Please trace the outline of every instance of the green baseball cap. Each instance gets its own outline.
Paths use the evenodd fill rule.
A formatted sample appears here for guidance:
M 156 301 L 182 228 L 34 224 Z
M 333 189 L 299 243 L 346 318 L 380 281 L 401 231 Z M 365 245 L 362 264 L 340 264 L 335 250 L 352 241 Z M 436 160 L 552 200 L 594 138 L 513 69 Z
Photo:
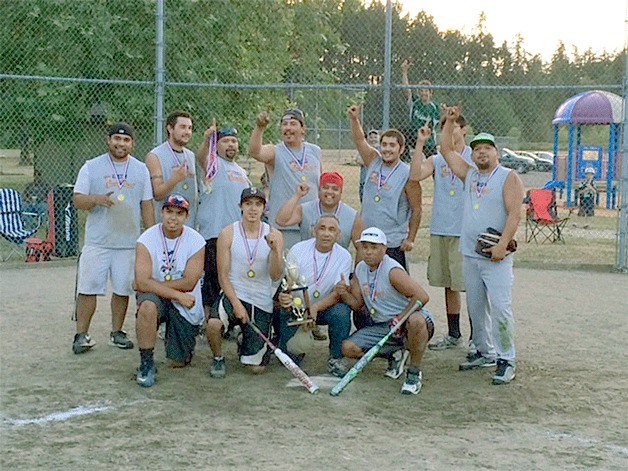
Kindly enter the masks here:
M 477 144 L 482 143 L 486 143 L 490 144 L 494 147 L 497 148 L 494 136 L 491 134 L 482 132 L 482 133 L 477 134 L 471 141 L 469 145 L 473 149 Z

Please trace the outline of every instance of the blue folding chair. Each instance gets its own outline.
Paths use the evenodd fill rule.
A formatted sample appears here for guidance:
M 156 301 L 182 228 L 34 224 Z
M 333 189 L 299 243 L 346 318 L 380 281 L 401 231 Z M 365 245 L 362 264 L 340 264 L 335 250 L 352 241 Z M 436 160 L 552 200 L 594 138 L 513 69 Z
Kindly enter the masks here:
M 20 256 L 25 256 L 25 241 L 36 233 L 41 225 L 42 220 L 42 216 L 36 213 L 24 212 L 20 193 L 13 189 L 0 189 L 0 235 L 9 242 L 11 249 L 6 258 L 2 257 L 3 262 L 9 260 L 14 253 Z

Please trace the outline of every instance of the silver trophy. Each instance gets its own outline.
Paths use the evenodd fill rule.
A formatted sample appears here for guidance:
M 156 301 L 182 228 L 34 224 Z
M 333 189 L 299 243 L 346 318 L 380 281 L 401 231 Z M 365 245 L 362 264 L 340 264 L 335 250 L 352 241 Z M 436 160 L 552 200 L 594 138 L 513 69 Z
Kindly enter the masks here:
M 295 259 L 288 260 L 284 254 L 284 271 L 283 278 L 281 282 L 281 291 L 285 293 L 302 292 L 302 297 L 294 296 L 292 300 L 291 307 L 289 313 L 291 318 L 288 322 L 288 326 L 296 326 L 314 322 L 310 315 L 310 305 L 308 291 L 308 286 L 304 276 L 300 274 L 298 266 Z

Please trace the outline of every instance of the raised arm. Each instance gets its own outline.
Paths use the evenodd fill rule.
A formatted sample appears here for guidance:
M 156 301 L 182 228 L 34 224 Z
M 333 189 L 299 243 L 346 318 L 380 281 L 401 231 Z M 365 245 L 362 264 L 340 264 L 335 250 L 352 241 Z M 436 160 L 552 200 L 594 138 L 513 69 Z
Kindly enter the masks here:
M 417 135 L 417 141 L 411 164 L 410 181 L 421 181 L 434 174 L 434 164 L 432 158 L 425 159 L 425 156 L 423 151 L 425 143 L 430 137 L 432 133 L 429 122 L 418 130 Z
M 294 193 L 279 210 L 276 216 L 276 224 L 283 227 L 301 224 L 303 215 L 300 203 L 301 198 L 307 194 L 309 190 L 309 185 L 306 183 L 300 183 L 297 187 Z
M 279 279 L 283 272 L 283 246 L 284 248 L 283 238 L 281 232 L 271 226 L 269 234 L 265 236 L 266 242 L 270 246 L 269 263 L 268 267 L 270 276 L 273 281 L 275 281 Z
M 199 166 L 202 170 L 206 169 L 207 165 L 207 159 L 209 151 L 209 143 L 211 135 L 215 133 L 217 128 L 216 125 L 216 120 L 217 119 L 213 118 L 211 126 L 206 129 L 204 133 L 203 140 L 199 148 L 196 153 L 196 159 Z
M 460 115 L 461 111 L 461 105 L 444 108 L 446 120 L 442 129 L 441 140 L 441 146 L 440 151 L 448 165 L 457 177 L 464 181 L 468 172 L 471 167 L 454 148 L 454 143 L 453 134 L 454 124 Z
M 351 105 L 348 110 L 348 114 L 350 123 L 352 139 L 367 169 L 373 161 L 378 156 L 378 152 L 373 146 L 369 145 L 360 122 L 361 105 Z
M 409 86 L 408 72 L 409 68 L 409 62 L 406 58 L 401 65 L 401 80 L 403 85 Z M 412 96 L 411 90 L 405 87 L 402 91 L 404 96 L 407 100 L 411 100 Z
M 275 154 L 274 145 L 271 144 L 263 145 L 263 134 L 270 121 L 270 112 L 268 110 L 259 114 L 256 119 L 256 124 L 250 138 L 248 151 L 248 155 L 256 160 L 272 167 L 274 167 L 274 162 Z

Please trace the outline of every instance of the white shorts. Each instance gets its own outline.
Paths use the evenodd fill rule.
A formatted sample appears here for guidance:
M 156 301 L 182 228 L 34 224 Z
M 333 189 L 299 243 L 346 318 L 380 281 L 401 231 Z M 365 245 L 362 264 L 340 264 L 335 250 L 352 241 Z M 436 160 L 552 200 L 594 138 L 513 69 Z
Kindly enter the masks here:
M 113 293 L 122 296 L 129 296 L 133 293 L 132 284 L 134 276 L 135 249 L 110 249 L 92 246 L 84 246 L 80 255 L 78 284 L 77 293 L 87 295 L 105 295 L 107 291 L 107 282 L 110 274 L 112 285 Z

